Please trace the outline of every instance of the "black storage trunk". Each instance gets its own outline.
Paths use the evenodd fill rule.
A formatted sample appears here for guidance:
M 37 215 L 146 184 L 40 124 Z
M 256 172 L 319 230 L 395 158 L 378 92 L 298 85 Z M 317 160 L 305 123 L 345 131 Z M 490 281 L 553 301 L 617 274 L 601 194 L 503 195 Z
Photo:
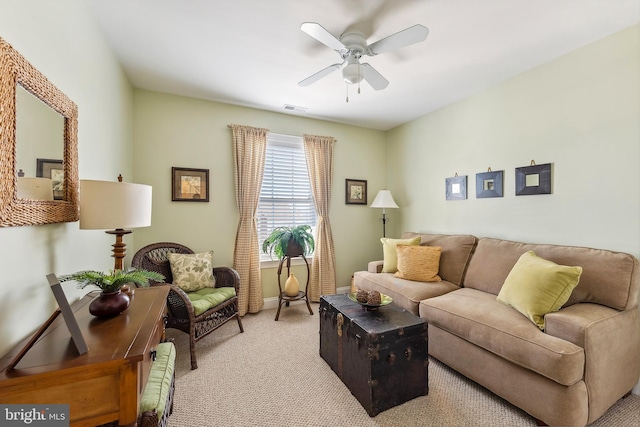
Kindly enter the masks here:
M 391 304 L 381 307 L 374 311 L 365 311 L 362 306 L 350 300 L 346 295 L 322 296 L 320 300 L 320 355 L 333 370 L 372 417 L 385 410 L 419 396 L 428 394 L 428 350 L 427 325 L 424 320 Z

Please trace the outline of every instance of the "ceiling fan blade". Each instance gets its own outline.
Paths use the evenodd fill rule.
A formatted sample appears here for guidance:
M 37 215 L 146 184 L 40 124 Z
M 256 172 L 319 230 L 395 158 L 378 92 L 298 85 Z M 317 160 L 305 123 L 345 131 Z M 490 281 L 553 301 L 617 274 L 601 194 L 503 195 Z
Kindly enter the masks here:
M 340 69 L 342 64 L 335 63 L 329 66 L 299 82 L 298 85 L 302 87 L 311 85 L 322 78 L 328 75 L 336 70 Z
M 361 66 L 361 70 L 363 78 L 371 87 L 377 91 L 384 89 L 388 86 L 389 83 L 377 70 L 367 63 L 363 63 Z
M 366 54 L 371 55 L 375 55 L 404 47 L 416 43 L 423 41 L 427 38 L 429 32 L 428 28 L 418 24 L 377 41 L 368 46 Z
M 339 50 L 346 49 L 343 43 L 334 36 L 323 27 L 319 24 L 314 22 L 306 22 L 301 25 L 301 30 L 322 43 L 334 50 Z

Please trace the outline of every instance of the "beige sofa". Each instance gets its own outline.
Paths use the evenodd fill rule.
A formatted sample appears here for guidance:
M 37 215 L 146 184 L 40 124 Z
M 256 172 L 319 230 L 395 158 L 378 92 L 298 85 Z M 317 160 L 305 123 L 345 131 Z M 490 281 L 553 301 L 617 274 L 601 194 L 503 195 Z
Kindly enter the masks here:
M 557 426 L 583 426 L 594 421 L 635 386 L 640 376 L 640 329 L 638 305 L 638 293 L 640 288 L 638 259 L 629 254 L 590 248 L 522 243 L 489 238 L 423 234 L 420 244 L 441 245 L 440 274 L 444 281 L 435 283 L 418 283 L 396 278 L 390 273 L 377 273 L 379 262 L 370 263 L 369 271 L 354 273 L 354 285 L 359 289 L 376 290 L 394 297 L 394 303 L 426 319 L 429 324 L 429 354 L 547 424 Z M 583 270 L 578 285 L 573 291 L 569 300 L 559 311 L 545 315 L 545 331 L 514 309 L 495 300 L 505 279 L 522 254 L 532 249 L 538 256 L 562 265 L 582 266 Z M 418 235 L 414 233 L 404 233 L 403 238 Z M 467 253 L 467 263 L 459 264 Z

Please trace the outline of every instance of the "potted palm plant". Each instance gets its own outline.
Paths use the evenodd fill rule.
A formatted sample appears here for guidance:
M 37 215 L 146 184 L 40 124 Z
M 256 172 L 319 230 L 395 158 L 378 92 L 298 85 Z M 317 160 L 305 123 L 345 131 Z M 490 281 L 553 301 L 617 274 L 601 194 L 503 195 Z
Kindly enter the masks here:
M 293 227 L 285 226 L 275 228 L 262 244 L 262 249 L 265 254 L 269 254 L 273 258 L 274 253 L 279 260 L 286 256 L 293 257 L 304 255 L 305 256 L 314 251 L 315 243 L 311 227 L 307 224 Z
M 60 281 L 75 280 L 81 289 L 89 285 L 94 285 L 101 289 L 101 294 L 91 302 L 89 309 L 90 313 L 97 317 L 111 317 L 120 314 L 128 308 L 130 300 L 129 296 L 125 293 L 121 291 L 124 285 L 130 283 L 134 283 L 139 286 L 148 286 L 150 280 L 158 282 L 164 280 L 164 276 L 160 273 L 139 269 L 131 269 L 127 270 L 112 270 L 107 273 L 96 271 L 82 271 L 59 277 Z

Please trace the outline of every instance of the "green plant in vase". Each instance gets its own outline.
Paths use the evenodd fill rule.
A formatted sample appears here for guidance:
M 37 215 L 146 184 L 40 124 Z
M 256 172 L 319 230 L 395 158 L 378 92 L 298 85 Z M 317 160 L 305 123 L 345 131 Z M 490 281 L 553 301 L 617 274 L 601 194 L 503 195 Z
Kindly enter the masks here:
M 90 270 L 82 271 L 68 275 L 63 276 L 58 279 L 61 281 L 66 281 L 73 280 L 78 282 L 80 289 L 90 285 L 94 285 L 101 289 L 103 293 L 109 293 L 119 291 L 124 284 L 133 283 L 140 286 L 148 286 L 149 279 L 160 283 L 165 278 L 162 274 L 155 272 L 139 269 L 130 269 L 128 270 L 112 270 L 108 273 Z
M 293 227 L 284 226 L 275 228 L 262 244 L 262 249 L 265 254 L 269 254 L 273 258 L 274 253 L 279 260 L 286 256 L 291 256 L 291 257 L 310 254 L 314 250 L 315 244 L 314 238 L 310 225 L 301 225 Z
M 77 282 L 80 288 L 85 288 L 86 286 L 93 285 L 101 289 L 101 294 L 94 298 L 89 307 L 89 312 L 96 317 L 108 318 L 118 315 L 128 308 L 130 301 L 130 296 L 126 293 L 120 290 L 129 283 L 134 283 L 139 286 L 148 286 L 150 280 L 158 282 L 163 281 L 165 277 L 160 273 L 139 269 L 130 269 L 128 270 L 112 270 L 107 273 L 89 270 L 62 276 L 58 279 L 61 281 L 68 281 L 72 280 Z

